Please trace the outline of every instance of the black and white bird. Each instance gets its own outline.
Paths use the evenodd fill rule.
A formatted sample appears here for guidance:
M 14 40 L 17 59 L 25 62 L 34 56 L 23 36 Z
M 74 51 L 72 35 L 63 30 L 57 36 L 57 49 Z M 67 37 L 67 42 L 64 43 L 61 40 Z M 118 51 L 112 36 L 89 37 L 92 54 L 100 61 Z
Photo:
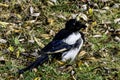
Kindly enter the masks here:
M 80 22 L 75 19 L 71 19 L 67 21 L 65 25 L 65 28 L 59 31 L 55 36 L 51 42 L 38 52 L 39 55 L 40 53 L 40 57 L 39 57 L 30 65 L 23 69 L 19 70 L 19 74 L 21 74 L 28 70 L 30 70 L 39 66 L 40 64 L 41 66 L 44 62 L 49 61 L 49 57 L 50 58 L 54 59 L 55 58 L 64 62 L 69 61 L 67 60 L 73 61 L 79 52 L 83 44 L 84 40 L 84 34 L 81 32 L 78 31 L 82 28 L 84 28 L 85 30 L 86 26 L 86 25 Z M 48 56 L 51 55 L 51 57 Z

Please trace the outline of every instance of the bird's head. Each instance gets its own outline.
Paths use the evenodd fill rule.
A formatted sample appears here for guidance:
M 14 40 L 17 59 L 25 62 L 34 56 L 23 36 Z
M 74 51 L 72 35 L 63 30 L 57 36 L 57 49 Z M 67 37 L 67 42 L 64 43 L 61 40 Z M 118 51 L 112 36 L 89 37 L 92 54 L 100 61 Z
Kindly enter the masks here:
M 87 26 L 79 21 L 78 21 L 75 19 L 71 19 L 67 21 L 65 25 L 65 29 L 71 31 L 75 31 L 73 32 L 78 31 L 82 28 L 84 28 L 84 30 Z

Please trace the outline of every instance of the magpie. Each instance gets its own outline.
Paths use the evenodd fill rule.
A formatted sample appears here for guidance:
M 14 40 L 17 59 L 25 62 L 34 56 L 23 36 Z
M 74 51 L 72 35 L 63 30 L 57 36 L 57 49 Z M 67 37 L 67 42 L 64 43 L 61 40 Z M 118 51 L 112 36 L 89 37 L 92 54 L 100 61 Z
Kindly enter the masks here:
M 61 29 L 55 36 L 52 40 L 52 41 L 47 44 L 44 48 L 37 52 L 39 53 L 37 54 L 41 55 L 31 64 L 25 68 L 22 69 L 18 71 L 19 73 L 20 74 L 21 74 L 28 70 L 32 70 L 33 68 L 37 68 L 38 66 L 43 64 L 45 62 L 49 61 L 49 58 L 60 60 L 64 62 L 68 61 L 69 59 L 72 62 L 75 58 L 79 52 L 83 44 L 84 40 L 84 34 L 78 30 L 82 29 L 80 28 L 84 28 L 85 30 L 86 26 L 86 25 L 75 19 L 71 19 L 67 21 L 65 25 L 65 28 Z M 48 56 L 52 55 L 51 56 L 51 57 Z

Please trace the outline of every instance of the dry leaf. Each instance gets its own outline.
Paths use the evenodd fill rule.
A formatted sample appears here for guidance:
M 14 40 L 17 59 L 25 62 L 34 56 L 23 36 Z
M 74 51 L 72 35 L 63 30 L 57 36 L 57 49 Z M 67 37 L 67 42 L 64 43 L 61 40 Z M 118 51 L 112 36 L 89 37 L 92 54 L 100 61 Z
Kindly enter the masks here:
M 30 10 L 30 14 L 33 14 L 34 13 L 34 9 L 31 5 Z
M 111 24 L 113 22 L 109 21 L 102 20 L 102 24 Z
M 9 46 L 8 49 L 9 51 L 13 52 L 14 51 L 14 47 L 13 46 Z
M 97 25 L 97 22 L 95 21 L 91 23 L 93 24 L 90 26 L 94 26 L 93 27 Z
M 81 8 L 83 11 L 87 10 L 87 4 L 85 4 L 81 6 Z
M 83 63 L 88 67 L 89 67 L 89 64 L 86 62 Z
M 56 0 L 49 0 L 52 2 L 56 3 L 58 1 Z
M 33 80 L 41 80 L 41 78 L 39 77 L 37 77 Z
M 84 61 L 80 60 L 76 62 L 77 66 L 79 67 L 84 63 L 82 62 Z
M 15 78 L 15 76 L 8 76 L 7 79 L 10 80 L 14 80 Z
M 47 1 L 48 4 L 53 5 L 54 5 L 54 3 L 50 1 Z
M 41 14 L 39 13 L 32 13 L 31 16 L 33 16 L 37 17 Z
M 120 4 L 118 3 L 117 5 L 117 3 L 113 5 L 113 8 L 120 8 Z
M 24 78 L 23 74 L 20 74 L 20 78 Z
M 17 33 L 22 32 L 22 30 L 14 29 L 13 32 Z
M 115 40 L 118 42 L 120 42 L 120 38 L 117 36 L 116 35 Z
M 38 45 L 42 48 L 45 46 L 41 41 L 41 40 L 36 38 L 35 36 L 34 39 Z
M 95 61 L 99 61 L 94 57 L 90 57 L 86 58 L 86 60 Z
M 89 15 L 93 15 L 93 9 L 91 8 L 90 7 L 88 11 Z
M 76 16 L 77 20 L 81 20 L 79 19 L 81 18 L 86 21 L 88 21 L 88 19 L 87 15 L 83 14 L 84 13 L 80 13 Z
M 8 40 L 2 39 L 0 37 L 0 43 L 6 43 L 7 41 Z
M 28 24 L 32 24 L 35 23 L 36 20 L 30 20 L 25 22 Z
M 102 35 L 93 35 L 93 37 L 98 38 L 98 37 L 102 37 Z
M 12 29 L 14 27 L 16 27 L 16 24 L 12 23 L 4 22 L 0 21 L 0 26 L 5 28 L 8 27 Z
M 9 5 L 1 3 L 0 2 L 0 7 L 9 7 Z
M 54 20 L 52 19 L 48 19 L 47 21 L 51 26 L 53 24 Z
M 85 51 L 81 51 L 78 56 L 79 57 L 85 56 L 84 55 L 88 52 Z
M 33 68 L 33 71 L 35 72 L 39 71 L 35 68 Z
M 32 43 L 36 42 L 32 39 L 30 40 L 27 41 L 31 43 Z
M 40 36 L 46 39 L 50 39 L 50 35 L 46 34 L 41 34 Z
M 67 72 L 71 72 L 73 70 L 73 66 L 71 65 L 63 65 L 65 66 L 61 66 L 59 69 L 60 71 Z
M 120 18 L 118 18 L 114 20 L 114 22 L 120 24 Z
M 103 9 L 108 10 L 110 9 L 108 6 L 107 7 L 103 7 Z
M 61 14 L 62 15 L 58 15 L 59 18 L 66 20 L 66 17 Z
M 63 65 L 66 63 L 58 60 L 57 59 L 58 64 Z
M 19 14 L 15 14 L 17 18 L 22 19 L 22 16 Z
M 51 29 L 49 34 L 52 36 L 55 36 L 55 32 L 52 30 Z
M 0 20 L 0 23 L 1 27 L 5 27 L 10 23 L 5 22 L 1 22 Z

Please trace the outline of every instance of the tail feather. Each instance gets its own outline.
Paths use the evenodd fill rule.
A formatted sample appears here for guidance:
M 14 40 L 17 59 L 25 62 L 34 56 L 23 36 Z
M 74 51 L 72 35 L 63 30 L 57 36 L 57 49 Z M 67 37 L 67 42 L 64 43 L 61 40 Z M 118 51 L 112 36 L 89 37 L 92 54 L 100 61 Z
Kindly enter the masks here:
M 19 74 L 23 74 L 24 72 L 28 70 L 32 70 L 33 68 L 37 68 L 38 66 L 43 64 L 45 62 L 49 60 L 48 57 L 48 55 L 46 54 L 44 54 L 42 55 L 38 58 L 32 63 L 28 66 L 27 67 L 22 69 L 18 71 Z

